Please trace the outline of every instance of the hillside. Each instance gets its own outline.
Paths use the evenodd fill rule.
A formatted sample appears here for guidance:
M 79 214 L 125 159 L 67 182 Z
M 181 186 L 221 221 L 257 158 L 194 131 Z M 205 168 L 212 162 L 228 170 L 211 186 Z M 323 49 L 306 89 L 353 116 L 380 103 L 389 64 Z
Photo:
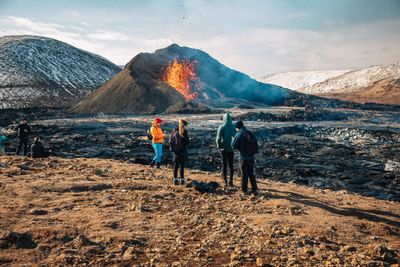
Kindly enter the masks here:
M 386 78 L 373 83 L 372 85 L 363 88 L 359 90 L 348 93 L 330 93 L 320 94 L 320 96 L 330 97 L 347 101 L 362 103 L 378 103 L 385 104 L 400 105 L 400 78 L 395 79 L 391 78 Z
M 81 50 L 63 42 L 58 41 L 54 39 L 37 36 L 8 36 L 4 37 L 0 37 L 0 109 L 11 108 L 56 107 L 68 107 L 75 104 L 84 98 L 94 89 L 100 86 L 120 71 L 119 67 L 100 56 Z
M 278 85 L 289 89 L 296 90 L 319 83 L 331 78 L 339 76 L 352 70 L 328 70 L 326 71 L 296 71 L 277 73 L 268 75 L 261 78 L 260 81 L 266 83 Z
M 122 266 L 284 266 L 290 265 L 311 266 L 385 266 L 399 262 L 400 238 L 400 208 L 399 203 L 358 196 L 341 191 L 322 190 L 304 186 L 268 181 L 259 181 L 260 195 L 256 197 L 242 197 L 237 188 L 225 189 L 218 188 L 216 193 L 199 193 L 194 188 L 171 186 L 171 169 L 154 170 L 145 166 L 111 160 L 91 159 L 69 159 L 55 158 L 34 160 L 26 158 L 0 156 L 0 264 L 11 265 L 39 265 L 100 266 L 115 265 Z M 200 181 L 221 181 L 218 173 L 194 171 L 187 173 L 190 179 Z
M 241 73 L 228 68 L 203 51 L 174 44 L 153 53 L 140 53 L 127 63 L 124 69 L 110 81 L 95 91 L 73 109 L 77 112 L 90 113 L 134 113 L 145 114 L 160 113 L 175 105 L 183 105 L 186 101 L 195 102 L 202 110 L 204 105 L 215 107 L 231 106 L 240 103 L 276 104 L 283 103 L 285 96 L 289 94 L 287 90 L 278 86 L 262 84 Z
M 276 105 L 297 106 L 303 106 L 307 105 L 336 107 L 337 106 L 346 106 L 344 102 L 310 96 L 275 85 L 258 82 L 247 75 L 227 67 L 203 51 L 174 44 L 165 48 L 157 50 L 153 53 L 140 53 L 131 60 L 119 74 L 94 92 L 72 109 L 76 112 L 87 113 L 114 113 L 127 114 L 131 113 L 146 114 L 161 113 L 165 111 L 176 110 L 176 106 L 186 106 L 182 103 L 191 102 L 191 109 L 195 114 L 205 106 L 213 108 L 225 108 L 243 105 L 250 106 Z
M 395 64 L 375 66 L 363 69 L 352 71 L 344 74 L 310 86 L 301 88 L 298 91 L 309 94 L 346 100 L 351 100 L 362 103 L 369 102 L 373 102 L 389 104 L 400 104 L 400 100 L 397 96 L 399 95 L 397 79 L 400 79 L 400 63 L 395 63 Z

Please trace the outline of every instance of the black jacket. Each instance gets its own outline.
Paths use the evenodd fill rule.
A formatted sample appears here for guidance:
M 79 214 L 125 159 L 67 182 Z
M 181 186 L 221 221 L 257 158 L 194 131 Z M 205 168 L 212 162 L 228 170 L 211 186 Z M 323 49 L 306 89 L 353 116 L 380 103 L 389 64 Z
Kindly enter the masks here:
M 29 125 L 27 124 L 21 124 L 20 122 L 16 128 L 17 134 L 19 138 L 23 139 L 27 139 L 29 135 L 30 133 L 31 135 L 31 129 Z
M 173 160 L 188 160 L 188 155 L 187 146 L 188 146 L 190 142 L 188 133 L 186 129 L 185 128 L 182 140 L 182 148 L 180 152 L 173 152 Z M 178 129 L 176 129 L 176 132 L 178 132 Z
M 49 155 L 49 154 L 45 149 L 43 145 L 40 141 L 34 141 L 31 147 L 31 156 L 34 158 L 48 157 Z
M 245 138 L 244 134 L 245 134 L 247 130 L 246 127 L 243 126 L 237 133 L 234 138 L 232 142 L 232 147 L 240 152 L 240 157 L 239 155 L 240 160 L 252 160 L 255 158 L 254 155 L 248 156 L 250 155 L 245 155 L 244 151 L 244 147 L 246 144 Z

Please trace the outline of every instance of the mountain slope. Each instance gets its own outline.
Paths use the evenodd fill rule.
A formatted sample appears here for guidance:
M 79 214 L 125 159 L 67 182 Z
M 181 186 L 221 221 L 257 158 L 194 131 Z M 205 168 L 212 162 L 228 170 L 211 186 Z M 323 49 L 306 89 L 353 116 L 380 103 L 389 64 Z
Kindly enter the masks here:
M 171 90 L 165 85 L 154 86 L 149 89 L 139 84 L 130 74 L 129 69 L 124 69 L 104 85 L 95 91 L 86 99 L 72 109 L 77 112 L 94 113 L 124 113 L 147 114 L 159 113 L 178 102 L 183 102 L 184 98 L 175 90 Z
M 278 85 L 287 88 L 294 90 L 297 90 L 303 87 L 310 86 L 324 81 L 330 78 L 336 77 L 348 72 L 352 70 L 329 70 L 327 71 L 297 71 L 277 73 L 265 76 L 260 79 L 261 82 Z
M 400 78 L 396 79 L 391 78 L 387 78 L 376 82 L 369 86 L 361 88 L 359 90 L 346 93 L 325 93 L 319 95 L 321 96 L 339 99 L 346 101 L 349 101 L 363 103 L 378 103 L 385 104 L 400 105 Z
M 119 67 L 107 60 L 97 55 L 81 50 L 62 42 L 49 38 L 34 36 L 8 36 L 0 38 L 0 108 L 52 107 L 61 107 L 70 106 L 79 101 L 89 94 L 94 89 L 101 85 L 114 76 L 120 69 Z
M 387 101 L 399 94 L 396 88 L 396 80 L 400 79 L 400 63 L 397 63 L 388 65 L 375 66 L 359 70 L 352 71 L 317 84 L 299 89 L 300 92 L 327 97 L 333 97 L 341 99 L 347 99 L 351 98 L 357 102 L 368 102 L 393 103 L 393 101 Z M 400 99 L 396 101 L 396 104 L 400 103 Z M 360 95 L 360 100 L 355 96 Z M 367 100 L 369 96 L 372 100 Z
M 136 56 L 127 64 L 122 72 L 113 79 L 95 91 L 73 109 L 75 112 L 92 113 L 102 112 L 113 113 L 159 113 L 164 111 L 171 105 L 189 101 L 196 104 L 214 107 L 230 107 L 241 104 L 254 105 L 304 105 L 311 102 L 316 105 L 335 106 L 337 101 L 327 100 L 295 92 L 279 86 L 259 82 L 240 72 L 230 69 L 203 51 L 173 44 L 163 49 L 159 49 L 154 53 L 142 53 Z M 129 97 L 130 101 L 126 101 Z

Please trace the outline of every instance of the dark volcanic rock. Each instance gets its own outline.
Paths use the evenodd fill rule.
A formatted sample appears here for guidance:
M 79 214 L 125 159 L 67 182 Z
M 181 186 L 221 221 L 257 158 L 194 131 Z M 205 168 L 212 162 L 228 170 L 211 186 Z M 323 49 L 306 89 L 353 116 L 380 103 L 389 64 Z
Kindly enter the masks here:
M 221 112 L 215 109 L 212 109 L 204 105 L 199 103 L 187 102 L 178 102 L 178 103 L 172 106 L 171 106 L 166 110 L 165 110 L 164 114 L 206 114 L 216 113 Z
M 239 116 L 235 118 L 236 120 L 251 121 L 282 121 L 280 122 L 289 121 L 335 121 L 346 120 L 347 116 L 343 113 L 308 107 L 304 109 L 295 109 L 290 111 L 286 114 L 275 114 L 260 112 L 250 112 Z
M 32 235 L 29 233 L 24 233 L 11 232 L 7 233 L 4 233 L 0 238 L 0 248 L 3 249 L 9 248 L 11 247 L 15 247 L 19 249 L 33 249 L 37 247 L 37 245 L 32 238 Z
M 346 190 L 381 199 L 400 201 L 400 134 L 395 127 L 382 126 L 378 123 L 361 127 L 357 123 L 363 119 L 356 121 L 309 122 L 294 123 L 288 122 L 270 123 L 254 122 L 247 116 L 246 125 L 253 131 L 259 141 L 260 150 L 256 158 L 255 172 L 258 178 L 266 178 L 286 182 L 293 182 L 315 187 L 336 190 Z M 145 136 L 151 118 L 115 116 L 100 116 L 91 118 L 56 120 L 50 124 L 46 122 L 31 123 L 34 134 L 42 137 L 46 145 L 51 151 L 52 155 L 71 158 L 78 157 L 90 157 L 108 158 L 145 164 L 149 163 L 154 153 L 150 143 Z M 186 115 L 190 122 L 189 131 L 190 139 L 188 168 L 210 171 L 220 171 L 221 161 L 215 142 L 216 126 L 215 121 L 220 115 Z M 80 192 L 111 189 L 107 183 L 93 188 L 89 183 L 66 188 L 59 187 L 60 192 Z M 6 131 L 10 133 L 7 140 L 12 143 L 6 146 L 6 153 L 14 153 L 17 142 L 14 130 L 15 125 L 11 125 Z M 175 120 L 180 116 L 172 116 L 165 121 L 163 129 L 167 138 L 176 125 Z M 163 165 L 172 165 L 172 156 L 166 143 L 163 149 Z M 359 116 L 365 111 L 361 111 L 354 116 L 345 111 L 344 115 L 350 118 Z M 314 112 L 304 118 L 302 112 L 299 121 L 315 116 Z M 96 170 L 95 175 L 106 176 L 106 172 Z M 30 171 L 34 166 L 30 165 L 20 171 Z M 285 114 L 273 114 L 277 119 Z M 235 171 L 239 168 L 235 159 Z M 392 122 L 390 113 L 387 118 Z M 50 167 L 58 163 L 53 161 Z M 316 114 L 322 114 L 317 109 Z
M 207 182 L 209 183 L 196 181 L 192 181 L 187 184 L 187 187 L 192 187 L 197 191 L 201 193 L 215 193 L 217 188 L 219 187 L 219 184 L 216 182 Z

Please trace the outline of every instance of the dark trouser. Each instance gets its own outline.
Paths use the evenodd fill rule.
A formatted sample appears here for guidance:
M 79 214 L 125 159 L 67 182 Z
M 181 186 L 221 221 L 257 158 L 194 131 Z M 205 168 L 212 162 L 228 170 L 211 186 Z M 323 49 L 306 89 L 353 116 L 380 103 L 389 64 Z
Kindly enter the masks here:
M 222 162 L 222 173 L 225 183 L 227 183 L 227 169 L 229 165 L 230 176 L 230 180 L 232 183 L 233 179 L 233 164 L 234 152 L 230 152 L 220 151 Z
M 252 185 L 252 191 L 255 192 L 258 190 L 255 177 L 254 174 L 254 159 L 250 160 L 241 160 L 242 181 L 242 190 L 245 194 L 247 192 L 248 186 L 248 179 L 250 179 L 251 187 Z
M 173 172 L 174 178 L 177 178 L 178 173 L 178 169 L 180 169 L 180 178 L 183 179 L 184 179 L 184 170 L 185 160 L 179 159 L 175 159 L 174 162 L 174 167 Z
M 23 147 L 23 149 L 24 156 L 26 156 L 28 151 L 28 138 L 19 138 L 19 143 L 16 151 L 16 155 L 19 155 L 20 152 Z

